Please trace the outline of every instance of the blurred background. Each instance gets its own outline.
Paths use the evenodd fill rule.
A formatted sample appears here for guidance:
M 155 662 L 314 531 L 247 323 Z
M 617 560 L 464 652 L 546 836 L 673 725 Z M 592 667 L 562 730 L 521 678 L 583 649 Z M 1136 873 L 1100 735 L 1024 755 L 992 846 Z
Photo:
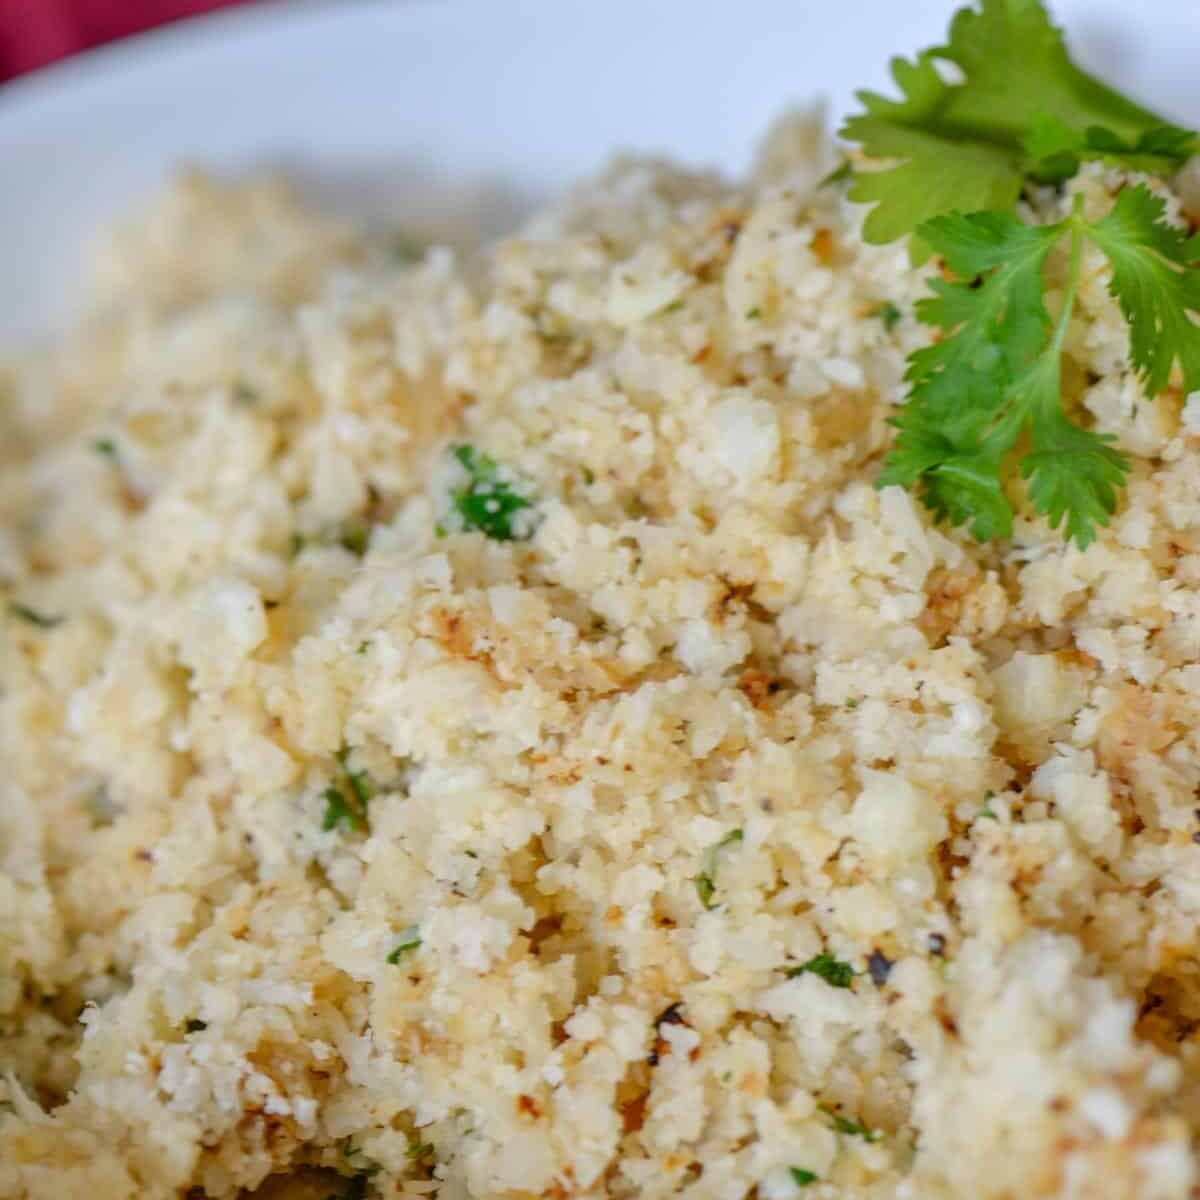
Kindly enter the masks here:
M 216 9 L 245 4 L 249 0 L 0 0 L 0 83 L 89 48 L 167 23 Z

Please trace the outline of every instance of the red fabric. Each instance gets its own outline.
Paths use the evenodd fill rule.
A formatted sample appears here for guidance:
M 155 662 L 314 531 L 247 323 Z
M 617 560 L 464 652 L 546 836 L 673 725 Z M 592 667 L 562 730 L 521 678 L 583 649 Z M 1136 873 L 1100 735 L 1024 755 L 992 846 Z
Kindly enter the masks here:
M 4 80 L 96 45 L 148 29 L 154 26 L 247 0 L 0 0 L 0 80 Z

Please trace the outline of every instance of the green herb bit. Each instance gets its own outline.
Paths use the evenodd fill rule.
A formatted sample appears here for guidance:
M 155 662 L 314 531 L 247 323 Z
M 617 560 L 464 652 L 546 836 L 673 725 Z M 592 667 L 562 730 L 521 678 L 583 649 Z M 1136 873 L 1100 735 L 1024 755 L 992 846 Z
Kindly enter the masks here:
M 433 1157 L 437 1151 L 433 1144 L 415 1139 L 409 1142 L 406 1151 L 406 1156 L 413 1161 L 420 1161 Z
M 988 790 L 985 795 L 985 801 L 978 815 L 980 819 L 988 819 L 997 820 L 998 816 L 992 807 L 991 802 L 995 797 L 995 792 Z
M 62 624 L 65 618 L 59 615 L 50 615 L 42 613 L 25 604 L 14 601 L 9 601 L 8 608 L 10 615 L 40 629 L 47 630 L 54 628 Z
M 112 438 L 106 437 L 100 437 L 92 440 L 91 447 L 94 452 L 104 457 L 114 460 L 117 458 L 117 447 L 115 442 Z
M 742 843 L 744 835 L 742 829 L 735 829 L 728 833 L 704 852 L 701 872 L 694 880 L 697 892 L 703 906 L 708 910 L 714 907 L 715 884 L 719 853 L 730 845 Z
M 368 547 L 370 532 L 370 525 L 364 520 L 360 518 L 351 518 L 343 524 L 338 540 L 342 547 L 357 557 L 363 557 Z
M 499 477 L 499 467 L 493 459 L 467 445 L 461 445 L 453 449 L 453 455 L 471 477 L 467 485 L 452 492 L 451 500 L 466 530 L 478 530 L 494 540 L 506 541 L 518 538 L 518 529 L 514 520 L 518 513 L 531 507 L 531 501 L 513 490 L 512 486 Z
M 798 977 L 808 972 L 818 976 L 831 986 L 841 988 L 850 988 L 856 973 L 850 965 L 837 959 L 828 953 L 822 952 L 797 967 L 788 969 L 786 973 L 789 979 Z
M 242 380 L 238 380 L 234 385 L 232 392 L 233 402 L 240 407 L 254 407 L 258 403 L 260 398 L 257 390 Z
M 335 756 L 345 775 L 347 782 L 360 809 L 365 812 L 366 808 L 371 797 L 371 789 L 369 776 L 367 772 L 357 772 L 350 770 L 348 764 L 349 752 L 348 748 L 342 748 Z
M 902 318 L 902 312 L 895 304 L 889 301 L 885 301 L 876 305 L 871 311 L 869 315 L 880 320 L 888 332 L 892 331 Z
M 424 256 L 428 248 L 428 241 L 406 232 L 398 232 L 391 238 L 390 247 L 392 255 L 398 262 L 410 264 L 420 261 Z
M 831 1106 L 827 1105 L 820 1105 L 821 1111 L 830 1117 L 834 1130 L 843 1135 L 860 1137 L 868 1143 L 874 1143 L 880 1140 L 882 1136 L 880 1132 L 872 1130 L 862 1123 L 844 1116 Z
M 674 313 L 682 310 L 685 306 L 685 302 L 683 298 L 678 298 L 671 302 L 661 309 L 661 313 L 666 314 Z
M 322 794 L 327 806 L 322 820 L 322 829 L 327 832 L 335 829 L 340 825 L 361 830 L 366 829 L 366 820 L 364 814 L 350 805 L 342 791 L 336 787 L 330 786 Z
M 758 306 L 754 306 L 747 310 L 745 314 L 745 320 L 757 320 L 761 318 L 762 314 L 761 308 Z
M 417 950 L 422 944 L 422 940 L 413 928 L 403 933 L 401 942 L 387 955 L 386 961 L 392 965 L 398 965 L 405 956 Z
M 289 554 L 292 559 L 296 559 L 303 550 L 306 544 L 306 540 L 303 534 L 293 530 L 290 536 L 289 541 Z
M 797 1167 L 793 1167 L 789 1168 L 792 1181 L 797 1187 L 806 1187 L 818 1181 L 819 1177 L 812 1171 L 805 1168 Z

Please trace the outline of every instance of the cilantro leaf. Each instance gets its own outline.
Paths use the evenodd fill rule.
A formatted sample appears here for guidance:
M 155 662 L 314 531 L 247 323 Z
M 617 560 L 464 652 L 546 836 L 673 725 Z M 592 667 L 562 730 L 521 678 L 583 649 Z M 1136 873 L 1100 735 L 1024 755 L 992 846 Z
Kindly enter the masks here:
M 869 243 L 886 244 L 914 231 L 923 221 L 952 210 L 1012 209 L 1020 193 L 1022 178 L 1017 155 L 1000 148 L 942 136 L 921 129 L 922 113 L 907 114 L 903 123 L 898 116 L 879 112 L 887 101 L 863 92 L 860 97 L 870 108 L 871 116 L 850 119 L 842 130 L 843 136 L 860 142 L 870 157 L 896 159 L 895 165 L 882 169 L 858 170 L 847 195 L 855 202 L 874 205 L 864 221 L 864 236 Z M 918 262 L 928 257 L 928 249 L 918 241 L 912 253 Z
M 1095 538 L 1094 527 L 1108 524 L 1129 467 L 1127 460 L 1105 438 L 1072 424 L 1063 413 L 1059 399 L 1058 356 L 1056 352 L 1042 361 L 1031 375 L 1030 405 L 1033 411 L 1031 450 L 1021 461 L 1020 472 L 1029 482 L 1029 497 L 1035 509 L 1046 516 L 1052 528 L 1064 525 L 1067 538 L 1084 549 Z
M 791 1178 L 793 1183 L 798 1187 L 806 1187 L 818 1181 L 819 1177 L 815 1172 L 804 1168 L 794 1166 L 789 1168 Z
M 1074 175 L 1083 159 L 1095 159 L 1128 169 L 1153 174 L 1169 174 L 1180 168 L 1196 148 L 1196 137 L 1190 131 L 1166 124 L 1156 125 L 1143 130 L 1136 139 L 1124 138 L 1106 126 L 1090 125 L 1084 129 L 1073 128 L 1057 117 L 1043 112 L 1033 116 L 1024 139 L 1028 173 L 1040 183 L 1060 183 Z
M 863 227 L 868 241 L 888 242 L 913 231 L 923 222 L 948 211 L 1011 211 L 1028 175 L 1053 182 L 1072 175 L 1082 157 L 1116 159 L 1142 170 L 1181 164 L 1196 145 L 1196 139 L 1103 84 L 1071 61 L 1062 34 L 1051 22 L 1040 0 L 983 0 L 980 9 L 963 8 L 953 18 L 947 43 L 919 54 L 915 60 L 893 59 L 892 75 L 902 94 L 897 101 L 867 90 L 857 94 L 864 110 L 843 124 L 842 137 L 859 143 L 869 159 L 892 160 L 886 168 L 856 171 L 849 198 L 874 205 Z M 962 76 L 958 83 L 945 80 L 937 64 L 948 64 Z M 928 251 L 919 239 L 912 249 L 918 262 Z
M 1183 232 L 1165 221 L 1165 203 L 1144 185 L 1123 188 L 1110 212 L 1088 229 L 1088 234 L 1104 252 L 1113 270 L 1110 288 L 1130 326 L 1130 355 L 1149 395 L 1158 395 L 1167 385 L 1173 364 L 1179 362 L 1185 393 L 1200 389 L 1200 271 L 1200 241 L 1189 241 Z
M 452 492 L 451 499 L 465 530 L 478 530 L 494 540 L 513 540 L 521 534 L 519 523 L 515 520 L 518 513 L 531 507 L 531 501 L 517 492 L 501 476 L 498 464 L 489 456 L 468 445 L 454 447 L 453 455 L 471 477 L 466 485 Z

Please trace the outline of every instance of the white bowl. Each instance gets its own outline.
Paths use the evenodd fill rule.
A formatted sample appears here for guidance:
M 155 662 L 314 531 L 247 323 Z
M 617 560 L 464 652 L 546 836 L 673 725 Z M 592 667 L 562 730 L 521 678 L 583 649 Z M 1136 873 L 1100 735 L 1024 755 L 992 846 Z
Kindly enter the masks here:
M 536 196 L 596 167 L 616 148 L 654 149 L 735 172 L 744 167 L 757 135 L 781 106 L 826 96 L 835 117 L 847 108 L 855 88 L 886 86 L 887 59 L 940 41 L 953 0 L 736 0 L 451 0 L 417 3 L 335 1 L 250 8 L 184 23 L 53 68 L 0 90 L 0 343 L 11 345 L 53 328 L 72 308 L 86 236 L 186 161 L 228 170 L 280 166 L 323 195 L 366 215 L 382 211 L 421 223 L 451 202 L 472 210 L 489 229 L 509 222 Z M 1143 0 L 1132 10 L 1124 0 L 1056 0 L 1054 8 L 1080 58 L 1146 103 L 1181 121 L 1200 124 L 1200 95 L 1191 81 L 1200 46 L 1195 0 Z

